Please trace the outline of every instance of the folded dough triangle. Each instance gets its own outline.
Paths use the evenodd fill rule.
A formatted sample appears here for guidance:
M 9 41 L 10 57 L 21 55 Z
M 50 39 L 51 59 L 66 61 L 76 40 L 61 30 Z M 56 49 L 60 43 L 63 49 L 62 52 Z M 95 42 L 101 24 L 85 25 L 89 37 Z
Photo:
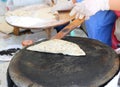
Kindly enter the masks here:
M 36 51 L 40 52 L 55 53 L 61 53 L 65 55 L 77 56 L 81 56 L 86 55 L 84 51 L 76 44 L 72 42 L 67 41 L 58 39 L 51 39 L 53 40 L 44 41 L 38 44 L 28 47 L 27 50 Z

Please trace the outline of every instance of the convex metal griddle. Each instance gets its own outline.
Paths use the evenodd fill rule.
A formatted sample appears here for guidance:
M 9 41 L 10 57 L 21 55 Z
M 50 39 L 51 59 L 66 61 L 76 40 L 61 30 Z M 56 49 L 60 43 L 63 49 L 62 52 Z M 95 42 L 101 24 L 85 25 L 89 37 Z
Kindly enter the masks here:
M 15 84 L 19 87 L 98 87 L 104 84 L 114 77 L 114 75 L 118 72 L 119 68 L 119 59 L 116 53 L 108 46 L 96 40 L 86 38 L 76 37 L 64 37 L 63 39 L 68 41 L 73 42 L 77 44 L 86 52 L 86 56 L 77 56 L 79 57 L 64 55 L 60 54 L 56 54 L 40 52 L 35 52 L 27 50 L 26 49 L 27 47 L 24 48 L 17 53 L 12 59 L 9 66 L 9 70 L 8 71 L 11 78 Z M 39 43 L 43 41 L 38 42 Z

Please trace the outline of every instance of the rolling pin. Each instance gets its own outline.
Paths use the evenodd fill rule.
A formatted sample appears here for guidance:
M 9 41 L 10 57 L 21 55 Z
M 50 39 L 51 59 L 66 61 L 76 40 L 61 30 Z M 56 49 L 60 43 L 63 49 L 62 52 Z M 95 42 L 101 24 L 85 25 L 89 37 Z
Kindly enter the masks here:
M 77 19 L 73 20 L 70 24 L 63 28 L 61 31 L 51 38 L 52 39 L 60 39 L 66 36 L 69 32 L 73 30 L 84 22 L 84 18 L 82 19 Z M 22 42 L 22 46 L 27 46 L 33 44 L 33 41 L 31 40 L 25 40 Z
M 77 19 L 73 20 L 70 24 L 63 28 L 61 31 L 51 38 L 52 39 L 60 39 L 67 35 L 69 33 L 73 30 L 84 22 L 84 18 L 82 19 Z

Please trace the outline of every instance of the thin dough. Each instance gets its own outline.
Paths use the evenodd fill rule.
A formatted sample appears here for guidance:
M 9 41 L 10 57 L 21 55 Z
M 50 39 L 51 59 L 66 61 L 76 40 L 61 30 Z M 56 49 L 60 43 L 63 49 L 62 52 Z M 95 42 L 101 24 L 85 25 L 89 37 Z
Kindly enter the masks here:
M 39 5 L 35 7 L 34 5 L 33 8 L 32 8 L 32 6 L 29 6 L 25 8 L 20 8 L 20 9 L 17 9 L 13 11 L 9 11 L 6 13 L 6 17 L 9 17 L 9 16 L 19 16 L 19 17 L 32 17 L 32 18 L 39 18 L 39 19 L 55 19 L 55 15 L 53 13 L 51 13 L 51 7 L 48 7 L 48 6 L 44 7 L 44 8 L 40 8 L 40 6 Z M 32 8 L 32 9 L 31 8 Z
M 77 56 L 81 56 L 86 55 L 84 51 L 76 44 L 68 41 L 57 39 L 51 39 L 53 40 L 44 41 L 36 45 L 31 46 L 26 49 L 28 50 L 41 52 L 54 53 L 61 53 L 65 55 Z

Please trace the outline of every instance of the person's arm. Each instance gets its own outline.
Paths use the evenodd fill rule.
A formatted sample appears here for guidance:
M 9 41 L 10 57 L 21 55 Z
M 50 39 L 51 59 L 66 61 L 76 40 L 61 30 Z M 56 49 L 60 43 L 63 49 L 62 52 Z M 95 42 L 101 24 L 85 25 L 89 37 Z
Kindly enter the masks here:
M 116 10 L 120 11 L 120 0 L 109 0 L 110 10 Z M 73 3 L 76 3 L 76 0 L 72 0 Z
M 72 0 L 72 1 L 75 5 L 76 1 L 76 0 Z
M 83 1 L 76 3 L 73 9 L 71 10 L 70 15 L 71 16 L 75 15 L 76 18 L 83 19 L 81 18 L 85 17 L 85 19 L 89 19 L 92 15 L 95 15 L 98 11 L 113 10 L 120 11 L 120 0 L 83 0 Z
M 120 11 L 120 0 L 109 0 L 110 10 L 116 10 Z

